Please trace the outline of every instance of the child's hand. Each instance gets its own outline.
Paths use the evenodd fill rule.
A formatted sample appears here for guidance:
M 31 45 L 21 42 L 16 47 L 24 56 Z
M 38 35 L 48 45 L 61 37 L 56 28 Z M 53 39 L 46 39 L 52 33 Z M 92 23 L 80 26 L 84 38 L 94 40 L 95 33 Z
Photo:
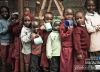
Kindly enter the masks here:
M 80 55 L 77 55 L 77 59 L 80 60 L 84 59 L 83 58 L 82 54 L 78 54 Z
M 98 26 L 95 26 L 96 31 L 100 31 L 100 25 L 96 25 Z
M 37 34 L 36 33 L 35 38 L 38 38 L 40 36 Z
M 35 37 L 35 33 L 32 33 L 31 36 L 32 39 L 36 38 Z
M 45 28 L 43 24 L 40 28 L 42 30 L 46 29 Z

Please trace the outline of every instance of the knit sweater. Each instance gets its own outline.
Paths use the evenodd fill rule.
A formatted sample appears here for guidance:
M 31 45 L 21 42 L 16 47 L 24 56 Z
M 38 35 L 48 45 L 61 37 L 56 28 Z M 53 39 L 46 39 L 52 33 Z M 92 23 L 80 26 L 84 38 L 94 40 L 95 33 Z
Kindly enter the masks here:
M 48 58 L 52 58 L 52 56 L 60 56 L 61 46 L 60 36 L 58 31 L 52 31 L 49 35 L 47 40 L 46 49 L 46 54 Z
M 4 19 L 0 19 L 0 43 L 9 43 L 10 41 L 10 34 L 8 28 L 10 24 L 10 22 L 9 21 Z

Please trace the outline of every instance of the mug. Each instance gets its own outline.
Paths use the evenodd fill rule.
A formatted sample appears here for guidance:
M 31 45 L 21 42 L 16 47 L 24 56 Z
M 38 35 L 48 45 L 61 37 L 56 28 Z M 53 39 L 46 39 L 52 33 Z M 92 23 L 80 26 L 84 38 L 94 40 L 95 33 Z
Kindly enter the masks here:
M 38 45 L 43 43 L 43 41 L 41 37 L 40 36 L 34 39 L 34 44 Z
M 52 27 L 50 23 L 45 23 L 44 25 L 47 32 L 48 30 L 48 32 L 52 30 Z
M 64 24 L 65 27 L 72 26 L 73 26 L 73 20 L 66 20 L 65 19 Z

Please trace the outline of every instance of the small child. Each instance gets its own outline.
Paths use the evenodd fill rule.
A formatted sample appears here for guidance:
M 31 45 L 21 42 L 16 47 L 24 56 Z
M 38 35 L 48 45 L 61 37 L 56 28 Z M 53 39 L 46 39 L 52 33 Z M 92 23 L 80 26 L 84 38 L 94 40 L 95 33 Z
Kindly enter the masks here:
M 100 15 L 96 12 L 95 11 L 96 5 L 95 4 L 95 0 L 86 0 L 85 6 L 87 10 L 87 12 L 85 18 L 86 16 L 86 27 L 88 31 L 90 34 L 90 48 L 89 49 L 90 55 L 96 57 L 96 56 L 100 56 L 100 41 L 99 43 L 100 39 Z
M 32 26 L 32 33 L 31 37 L 32 43 L 31 56 L 30 69 L 31 72 L 42 72 L 42 70 L 40 66 L 41 56 L 41 50 L 42 46 L 41 48 L 43 42 L 41 37 L 42 33 L 39 27 L 40 27 L 39 22 L 37 21 L 33 21 Z M 35 44 L 36 39 L 38 39 L 36 43 Z
M 51 62 L 50 63 L 50 72 L 59 72 L 60 68 L 59 70 L 60 66 L 59 67 L 60 63 L 60 56 L 61 46 L 61 42 L 59 33 L 61 21 L 60 19 L 53 19 L 52 25 L 53 29 L 51 33 L 49 35 L 47 40 L 46 49 L 46 53 L 48 60 L 49 58 Z
M 43 32 L 42 36 L 43 40 L 42 49 L 41 62 L 41 66 L 42 66 L 44 71 L 48 71 L 49 65 L 49 64 L 46 54 L 46 44 L 49 33 L 50 35 L 51 30 L 47 30 L 45 26 L 46 24 L 51 25 L 52 20 L 53 18 L 53 14 L 50 12 L 46 12 L 44 16 L 44 23 L 40 28 Z
M 6 72 L 7 59 L 8 61 L 9 59 L 9 57 L 8 57 L 10 46 L 9 48 L 10 44 L 10 35 L 9 28 L 8 28 L 10 24 L 9 18 L 10 16 L 9 8 L 5 6 L 1 6 L 0 9 L 0 16 L 1 14 L 0 23 L 0 56 L 1 58 L 3 71 Z
M 24 24 L 21 31 L 21 36 L 22 48 L 22 52 L 24 57 L 25 69 L 26 72 L 30 72 L 29 71 L 30 57 L 31 49 L 31 32 L 32 34 L 31 27 L 31 23 L 32 21 L 30 16 L 24 16 L 23 22 L 24 20 L 23 24 L 24 22 Z
M 73 46 L 72 42 L 72 38 L 73 24 L 73 10 L 69 8 L 65 10 L 64 11 L 64 20 L 61 25 L 60 28 L 61 44 L 61 48 L 62 46 L 61 50 L 60 63 L 60 72 L 72 72 L 72 67 L 73 69 L 72 64 L 73 64 L 72 61 L 73 60 L 72 57 Z
M 75 21 L 76 19 L 77 27 L 76 25 L 73 29 L 73 42 L 75 51 L 74 52 L 74 72 L 80 72 L 84 71 L 84 68 L 80 69 L 80 70 L 76 68 L 79 67 L 85 67 L 84 64 L 85 66 L 85 61 L 87 57 L 88 59 L 88 51 L 90 43 L 89 36 L 89 35 L 86 28 L 85 21 L 85 16 L 83 12 L 79 11 L 77 13 L 76 11 L 75 17 Z
M 19 18 L 19 16 L 18 12 L 14 12 L 14 14 L 13 12 L 10 19 L 9 19 L 11 23 L 9 27 L 9 29 L 11 34 L 11 38 L 10 42 L 11 40 L 10 47 L 10 52 L 9 56 L 11 57 L 12 66 L 12 70 L 13 72 L 17 72 L 21 69 L 19 69 L 20 63 L 19 65 L 20 61 L 20 53 L 21 43 L 20 36 L 22 25 L 21 26 L 18 16 Z

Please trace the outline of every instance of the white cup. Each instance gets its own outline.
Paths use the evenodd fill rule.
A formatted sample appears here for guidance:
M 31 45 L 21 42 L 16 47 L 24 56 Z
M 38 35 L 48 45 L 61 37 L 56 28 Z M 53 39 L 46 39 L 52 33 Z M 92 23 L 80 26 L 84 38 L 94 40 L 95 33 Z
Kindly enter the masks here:
M 43 43 L 43 41 L 41 37 L 40 36 L 34 39 L 34 44 L 38 45 Z
M 52 29 L 52 27 L 50 23 L 46 23 L 44 24 L 46 31 L 51 31 Z

